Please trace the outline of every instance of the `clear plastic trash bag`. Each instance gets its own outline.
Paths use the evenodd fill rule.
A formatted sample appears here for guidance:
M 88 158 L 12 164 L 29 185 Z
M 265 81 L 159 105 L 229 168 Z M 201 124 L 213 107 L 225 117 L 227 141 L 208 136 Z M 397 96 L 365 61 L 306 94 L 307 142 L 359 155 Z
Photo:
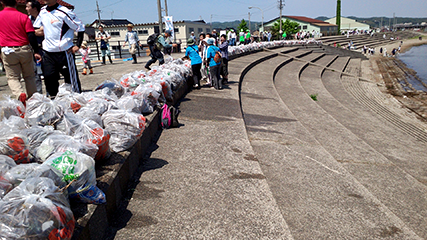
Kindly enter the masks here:
M 108 131 L 103 129 L 100 125 L 93 121 L 88 119 L 84 119 L 81 123 L 77 129 L 76 128 L 74 139 L 78 139 L 82 142 L 85 142 L 94 144 L 99 148 L 94 158 L 95 161 L 98 161 L 106 159 L 110 157 L 111 153 L 109 145 L 110 135 Z
M 13 187 L 12 183 L 6 179 L 5 180 L 5 175 L 8 171 L 16 166 L 16 164 L 13 159 L 9 157 L 4 155 L 0 155 L 0 199 L 2 199 L 6 193 L 10 191 Z
M 40 125 L 42 126 L 49 125 L 54 125 L 58 121 L 59 121 L 63 113 L 63 108 L 53 101 L 46 97 L 36 92 L 27 102 L 27 107 L 25 117 L 30 126 Z
M 146 122 L 145 117 L 141 114 L 123 110 L 108 110 L 102 117 L 103 122 L 106 130 L 111 134 L 110 145 L 111 150 L 115 152 L 120 152 L 126 150 L 130 148 L 137 142 L 139 138 L 142 134 L 145 128 Z
M 57 134 L 52 134 L 47 137 L 41 144 L 38 149 L 36 154 L 38 159 L 44 162 L 47 159 L 53 154 L 66 152 L 68 150 L 72 150 L 72 151 L 84 153 L 93 158 L 95 157 L 98 151 L 98 147 L 93 143 L 81 141 L 71 136 L 55 133 Z
M 9 118 L 11 116 L 17 116 L 23 118 L 24 118 L 25 114 L 25 108 L 23 104 L 19 101 L 14 99 L 11 99 L 10 96 L 4 95 L 3 96 L 3 100 L 0 101 L 0 120 L 5 118 Z
M 24 181 L 17 187 L 10 191 L 0 202 L 0 239 L 62 239 L 66 240 L 71 239 L 75 226 L 75 220 L 69 204 L 67 196 L 57 187 L 51 179 L 43 177 L 37 178 L 29 178 Z
M 106 202 L 105 195 L 96 185 L 95 161 L 87 155 L 82 153 L 71 151 L 66 151 L 63 153 L 55 153 L 42 164 L 46 165 L 59 172 L 63 182 L 69 185 L 67 189 L 70 198 L 81 202 L 95 204 L 102 204 Z

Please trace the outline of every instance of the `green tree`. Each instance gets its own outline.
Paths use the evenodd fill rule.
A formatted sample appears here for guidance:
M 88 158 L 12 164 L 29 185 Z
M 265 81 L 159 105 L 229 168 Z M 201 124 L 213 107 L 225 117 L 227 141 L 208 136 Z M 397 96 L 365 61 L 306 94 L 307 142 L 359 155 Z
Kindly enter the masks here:
M 245 21 L 243 18 L 237 28 L 237 33 L 239 33 L 242 29 L 245 33 L 247 29 L 248 29 L 246 21 Z
M 297 22 L 291 21 L 288 19 L 285 21 L 282 20 L 282 31 L 285 32 L 286 32 L 288 38 L 293 34 L 297 33 L 299 31 L 298 26 L 299 28 L 299 24 Z M 273 25 L 271 29 L 272 33 L 274 39 L 280 39 L 280 38 L 282 34 L 279 34 L 280 28 L 280 19 L 278 19 Z

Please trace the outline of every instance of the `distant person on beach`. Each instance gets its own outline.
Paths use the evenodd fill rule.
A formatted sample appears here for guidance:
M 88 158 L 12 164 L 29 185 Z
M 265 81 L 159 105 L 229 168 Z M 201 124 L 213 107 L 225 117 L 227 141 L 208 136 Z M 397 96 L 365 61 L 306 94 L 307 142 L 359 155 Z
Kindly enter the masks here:
M 382 56 L 387 57 L 387 50 L 388 49 L 384 48 L 384 55 Z

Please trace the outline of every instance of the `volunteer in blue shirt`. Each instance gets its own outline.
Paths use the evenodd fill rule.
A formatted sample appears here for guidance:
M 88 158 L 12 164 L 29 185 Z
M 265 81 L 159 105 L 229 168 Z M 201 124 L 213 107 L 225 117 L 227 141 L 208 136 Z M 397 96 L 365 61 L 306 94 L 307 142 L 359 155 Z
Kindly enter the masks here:
M 198 47 L 195 43 L 194 39 L 191 36 L 187 41 L 188 46 L 186 50 L 185 56 L 187 56 L 190 58 L 192 67 L 193 77 L 193 87 L 199 89 L 201 77 L 201 70 L 202 60 L 198 52 Z
M 219 81 L 220 77 L 220 62 L 218 63 L 214 61 L 215 53 L 221 50 L 218 47 L 214 46 L 214 42 L 215 42 L 213 38 L 209 38 L 207 41 L 208 46 L 207 55 L 206 57 L 208 61 L 209 66 L 209 70 L 212 83 L 215 88 L 215 89 L 220 90 L 222 89 L 222 83 L 223 82 Z

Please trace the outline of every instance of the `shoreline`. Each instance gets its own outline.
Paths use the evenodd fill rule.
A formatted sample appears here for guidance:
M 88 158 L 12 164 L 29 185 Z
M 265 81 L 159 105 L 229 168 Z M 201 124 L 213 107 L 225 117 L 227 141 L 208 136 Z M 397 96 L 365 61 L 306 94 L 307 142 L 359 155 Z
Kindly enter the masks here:
M 418 121 L 412 123 L 427 131 L 427 92 L 410 89 L 405 90 L 401 84 L 403 78 L 407 84 L 408 83 L 409 75 L 416 79 L 416 73 L 413 69 L 409 68 L 397 57 L 385 57 L 381 55 L 376 51 L 378 54 L 369 57 L 367 62 L 363 67 L 362 74 L 376 82 L 381 92 L 396 100 L 394 101 L 390 101 L 387 105 L 396 112 L 399 112 L 402 117 L 404 115 L 414 120 L 418 118 Z M 389 54 L 393 48 L 398 48 L 401 40 L 403 42 L 400 54 L 407 51 L 414 47 L 427 44 L 427 34 L 421 33 L 423 40 L 415 39 L 407 39 L 397 40 L 394 43 L 376 47 L 377 50 L 381 47 L 386 48 Z M 398 66 L 397 62 L 401 62 L 405 67 Z M 409 111 L 401 111 L 406 108 Z

